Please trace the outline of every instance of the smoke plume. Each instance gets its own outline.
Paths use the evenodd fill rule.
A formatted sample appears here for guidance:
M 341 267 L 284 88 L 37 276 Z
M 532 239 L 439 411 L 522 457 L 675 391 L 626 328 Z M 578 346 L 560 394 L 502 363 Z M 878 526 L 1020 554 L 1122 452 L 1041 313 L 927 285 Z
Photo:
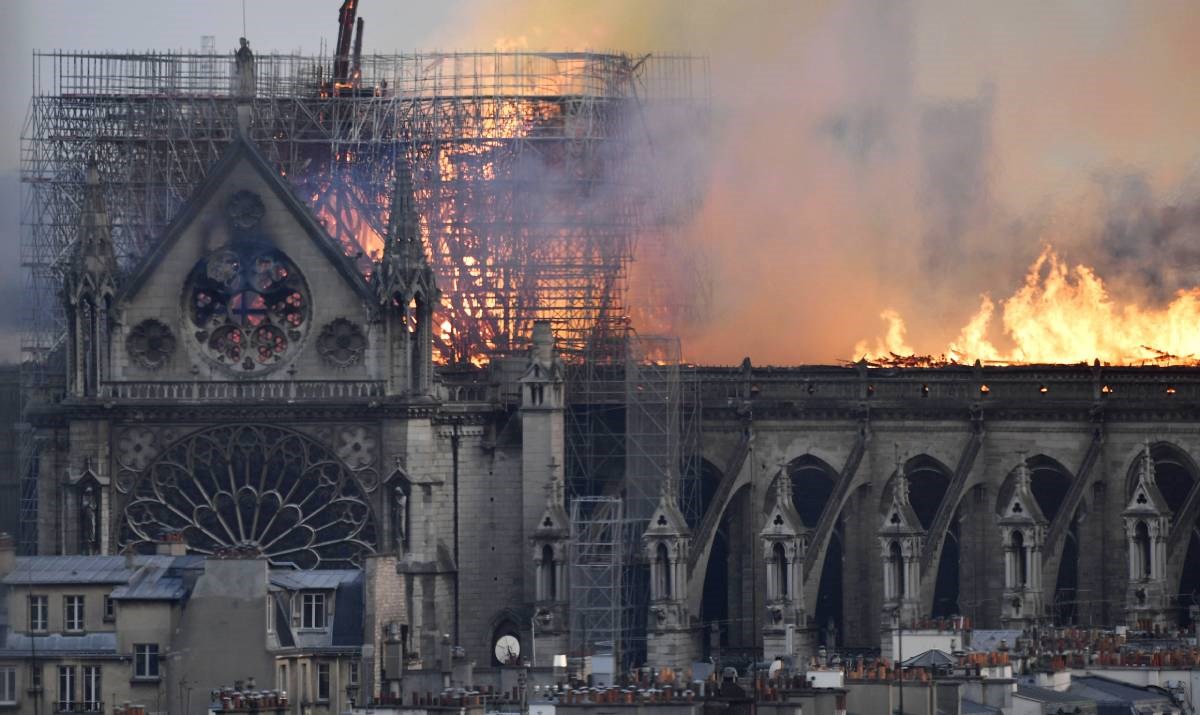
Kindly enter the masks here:
M 1089 265 L 1111 301 L 1140 303 L 1141 315 L 1159 315 L 1180 291 L 1200 284 L 1200 152 L 1194 135 L 1200 123 L 1200 85 L 1190 76 L 1200 63 L 1200 6 L 1185 0 L 1149 3 L 1072 0 L 1055 3 L 948 3 L 899 0 L 889 2 L 761 3 L 615 0 L 588 4 L 527 0 L 522 3 L 468 3 L 434 40 L 442 46 L 547 49 L 666 50 L 705 55 L 711 59 L 712 123 L 704 134 L 689 138 L 690 126 L 676 127 L 678 140 L 662 152 L 663 181 L 700 179 L 704 197 L 689 225 L 668 248 L 678 258 L 635 267 L 633 295 L 666 291 L 690 309 L 670 311 L 664 328 L 683 336 L 685 357 L 696 362 L 731 363 L 748 354 L 758 363 L 830 362 L 899 337 L 903 348 L 940 354 L 967 336 L 1008 355 L 1016 338 L 1000 320 L 980 319 L 980 304 L 1000 315 L 1006 300 L 1027 288 L 1027 271 L 1051 244 L 1065 265 Z

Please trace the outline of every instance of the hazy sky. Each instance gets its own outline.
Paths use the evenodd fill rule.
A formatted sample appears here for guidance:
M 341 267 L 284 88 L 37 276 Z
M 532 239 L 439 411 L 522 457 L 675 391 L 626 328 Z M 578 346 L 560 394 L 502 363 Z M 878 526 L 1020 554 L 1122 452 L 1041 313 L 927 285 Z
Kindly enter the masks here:
M 937 351 L 953 338 L 987 292 L 999 301 L 1021 285 L 1026 268 L 1050 242 L 1071 262 L 1092 264 L 1120 298 L 1161 304 L 1178 290 L 1200 285 L 1200 132 L 1200 3 L 1193 0 L 1033 0 L 1014 2 L 907 0 L 782 1 L 758 0 L 443 0 L 427 3 L 361 0 L 366 51 L 479 48 L 681 50 L 712 58 L 713 128 L 705 150 L 707 196 L 685 237 L 699 311 L 666 327 L 681 333 L 690 359 L 734 363 L 747 353 L 758 362 L 790 363 L 851 358 L 854 342 L 881 334 L 880 311 L 891 307 L 909 318 L 909 340 L 918 351 Z M 169 49 L 198 47 L 202 35 L 215 35 L 218 48 L 232 51 L 242 30 L 241 0 L 75 1 L 4 2 L 0 53 L 12 79 L 0 112 L 0 299 L 11 306 L 19 290 L 17 168 L 19 137 L 28 101 L 32 49 Z M 256 52 L 315 50 L 335 39 L 338 0 L 246 0 L 246 31 Z M 7 313 L 0 330 L 11 330 L 15 318 Z

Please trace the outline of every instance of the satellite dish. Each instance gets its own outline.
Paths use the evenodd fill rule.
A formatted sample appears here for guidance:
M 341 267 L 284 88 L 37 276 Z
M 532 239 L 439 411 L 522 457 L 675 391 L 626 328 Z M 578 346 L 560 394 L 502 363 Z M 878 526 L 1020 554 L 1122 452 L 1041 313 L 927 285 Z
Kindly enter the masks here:
M 768 675 L 772 677 L 783 668 L 783 663 L 781 659 L 776 659 L 770 664 L 768 671 Z

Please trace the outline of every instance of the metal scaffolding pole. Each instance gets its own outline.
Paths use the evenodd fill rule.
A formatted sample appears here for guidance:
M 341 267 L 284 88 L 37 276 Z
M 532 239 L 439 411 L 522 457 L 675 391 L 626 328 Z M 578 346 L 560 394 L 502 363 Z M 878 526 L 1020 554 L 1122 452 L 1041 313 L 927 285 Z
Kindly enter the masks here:
M 624 540 L 624 522 L 621 499 L 613 497 L 579 497 L 571 501 L 570 618 L 570 653 L 574 658 L 612 654 L 615 662 L 619 662 L 622 645 L 621 608 L 622 585 L 621 581 L 625 549 Z

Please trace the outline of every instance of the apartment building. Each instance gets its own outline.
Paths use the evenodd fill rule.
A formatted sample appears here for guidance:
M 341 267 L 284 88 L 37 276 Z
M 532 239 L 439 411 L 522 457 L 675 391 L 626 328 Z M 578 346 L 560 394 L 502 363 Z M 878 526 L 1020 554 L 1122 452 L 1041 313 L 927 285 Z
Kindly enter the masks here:
M 232 682 L 256 683 L 258 688 L 288 692 L 289 712 L 325 715 L 348 710 L 368 677 L 363 667 L 365 570 L 311 571 L 273 568 L 263 559 L 221 559 L 185 554 L 182 540 L 167 542 L 153 555 L 15 557 L 10 537 L 0 535 L 0 584 L 4 605 L 0 618 L 0 712 L 30 713 L 109 712 L 130 703 L 143 706 L 147 713 L 207 713 L 215 691 Z

